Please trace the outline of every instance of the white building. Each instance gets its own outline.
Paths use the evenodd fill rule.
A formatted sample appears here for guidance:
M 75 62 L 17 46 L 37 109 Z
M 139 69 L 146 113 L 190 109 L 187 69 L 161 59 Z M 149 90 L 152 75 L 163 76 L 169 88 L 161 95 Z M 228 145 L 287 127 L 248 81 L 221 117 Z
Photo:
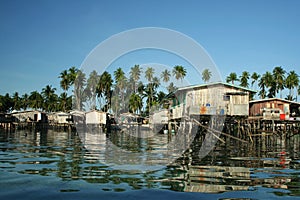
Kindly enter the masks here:
M 106 123 L 106 112 L 105 112 L 94 110 L 90 111 L 89 111 L 85 113 L 85 117 L 86 125 L 105 125 Z

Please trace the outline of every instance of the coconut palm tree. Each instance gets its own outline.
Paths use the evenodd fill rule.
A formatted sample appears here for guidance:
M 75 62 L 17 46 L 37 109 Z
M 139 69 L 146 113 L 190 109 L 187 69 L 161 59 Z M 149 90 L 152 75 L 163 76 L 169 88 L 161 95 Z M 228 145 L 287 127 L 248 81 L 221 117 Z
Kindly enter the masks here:
M 84 88 L 86 84 L 86 77 L 85 73 L 80 70 L 77 70 L 75 77 L 76 77 L 74 81 L 74 103 L 73 108 L 78 109 L 76 110 L 81 110 L 83 107 L 83 103 L 85 98 L 84 89 Z M 74 76 L 73 72 L 72 71 L 71 80 Z
M 149 83 L 152 82 L 153 76 L 155 72 L 153 68 L 152 67 L 148 67 L 145 72 L 145 77 L 148 81 Z
M 245 87 L 249 87 L 249 83 L 248 82 L 250 75 L 250 73 L 246 71 L 243 71 L 241 76 L 240 77 L 240 86 Z
M 170 79 L 171 74 L 169 70 L 167 69 L 166 69 L 162 72 L 161 77 L 163 81 L 163 82 L 167 83 Z
M 273 73 L 275 85 L 275 89 L 276 93 L 280 92 L 280 98 L 282 98 L 282 90 L 284 89 L 285 83 L 285 75 L 286 71 L 280 66 L 278 66 L 273 69 Z
M 134 67 L 132 67 L 130 73 L 130 77 L 134 82 L 134 91 L 136 94 L 137 89 L 137 85 L 136 87 L 138 81 L 140 78 L 142 71 L 139 65 L 134 65 Z
M 298 86 L 299 86 L 299 77 L 295 71 L 294 70 L 289 72 L 285 82 L 286 86 L 289 90 L 289 96 L 293 97 L 294 95 L 292 94 L 292 90 Z
M 256 84 L 260 77 L 260 75 L 258 73 L 254 72 L 253 72 L 251 76 L 252 82 L 251 83 L 251 87 L 255 89 L 256 91 L 257 89 L 257 84 Z
M 261 97 L 261 98 L 265 98 L 267 95 L 270 98 L 275 96 L 274 81 L 272 73 L 271 74 L 268 70 L 266 73 L 262 75 L 260 79 L 258 84 L 260 88 L 261 89 L 259 93 Z M 268 94 L 265 92 L 267 92 L 266 89 L 268 89 Z
M 208 70 L 210 69 L 204 69 L 202 73 L 202 80 L 206 83 L 208 83 L 212 75 L 212 72 Z
M 147 97 L 149 98 L 147 99 L 148 105 L 148 109 L 150 110 L 151 103 L 153 102 L 153 93 L 154 93 L 153 89 L 154 89 L 152 84 L 153 78 L 153 74 L 154 76 L 155 71 L 152 67 L 148 67 L 145 72 L 145 77 L 148 81 L 148 84 L 146 88 L 145 93 L 148 93 Z
M 98 83 L 99 83 L 100 77 L 96 71 L 94 70 L 89 74 L 89 78 L 87 80 L 86 91 L 87 97 L 89 100 L 90 105 L 90 109 L 96 109 L 96 96 L 97 92 L 96 91 Z
M 96 90 L 98 98 L 102 98 L 101 97 L 105 98 L 106 105 L 110 108 L 111 100 L 111 95 L 112 91 L 111 88 L 113 84 L 113 80 L 112 79 L 111 74 L 110 74 L 106 71 L 104 71 L 101 75 L 97 86 L 97 90 Z
M 297 89 L 298 95 L 299 97 L 300 93 L 300 86 L 298 86 L 298 91 Z
M 68 84 L 73 85 L 78 75 L 79 69 L 78 69 L 74 66 L 68 69 L 68 74 L 69 78 L 68 76 L 69 82 L 70 83 Z
M 155 89 L 157 89 L 160 85 L 160 81 L 158 77 L 154 77 L 152 82 Z
M 21 98 L 19 96 L 18 92 L 15 92 L 13 95 L 12 100 L 13 104 L 13 108 L 11 109 L 16 110 L 20 110 L 21 108 Z
M 185 77 L 187 73 L 186 69 L 182 66 L 178 65 L 177 65 L 175 66 L 174 66 L 173 70 L 173 74 L 177 81 L 178 80 L 180 79 L 182 81 L 184 77 Z
M 265 78 L 265 83 L 268 88 L 270 88 L 274 82 L 273 76 L 271 72 L 267 71 L 264 75 L 263 73 L 264 80 Z
M 141 111 L 142 105 L 143 107 L 142 103 L 142 99 L 137 93 L 133 93 L 130 95 L 129 102 L 129 109 L 133 111 L 133 113 L 139 113 L 137 112 Z
M 119 108 L 124 109 L 125 109 L 125 100 L 124 102 L 125 95 L 125 91 L 127 83 L 127 79 L 124 72 L 121 68 L 118 68 L 118 69 L 114 71 L 114 76 L 116 84 L 116 93 L 117 95 L 120 91 L 121 97 L 121 107 Z
M 263 77 L 262 76 L 259 80 L 258 85 L 260 89 L 259 94 L 258 94 L 262 100 L 263 99 L 266 97 L 266 89 L 265 78 Z
M 177 90 L 177 89 L 173 82 L 171 82 L 167 88 L 168 92 L 171 93 Z
M 153 81 L 153 83 L 148 83 L 145 88 L 143 94 L 143 96 L 147 98 L 146 101 L 147 104 L 146 109 L 146 113 L 149 113 L 151 109 L 151 107 L 155 104 L 156 96 L 156 89 L 157 83 L 156 85 Z
M 159 102 L 161 104 L 165 102 L 163 101 L 167 99 L 165 99 L 166 95 L 163 91 L 159 91 L 159 93 L 157 95 L 158 104 Z
M 13 106 L 13 101 L 9 94 L 7 92 L 4 96 L 0 95 L 0 111 L 4 112 L 8 112 L 12 110 Z
M 21 107 L 23 110 L 27 110 L 27 109 L 29 105 L 29 95 L 26 93 L 22 95 L 21 102 Z
M 234 81 L 239 81 L 238 77 L 237 79 L 237 74 L 234 72 L 230 73 L 226 78 L 226 82 L 228 83 L 232 82 L 230 83 L 234 84 Z
M 69 90 L 70 84 L 70 77 L 67 70 L 65 70 L 61 72 L 59 78 L 61 79 L 60 84 L 61 88 L 65 91 L 63 92 L 67 92 L 68 88 Z
M 125 72 L 121 69 L 123 68 L 118 67 L 120 68 L 117 68 L 114 72 L 114 77 L 116 82 L 119 82 L 121 80 L 119 79 L 123 79 L 125 76 Z
M 252 88 L 255 83 L 256 82 L 257 82 L 260 77 L 260 75 L 255 72 L 253 72 L 251 76 L 252 81 L 251 84 Z
M 65 112 L 68 110 L 70 110 L 72 107 L 72 98 L 67 96 L 67 94 L 68 93 L 65 92 L 61 93 L 61 94 L 58 99 L 59 104 L 58 106 L 58 110 L 61 110 Z
M 31 108 L 38 109 L 39 109 L 43 107 L 43 98 L 41 94 L 37 91 L 32 91 L 34 92 L 31 92 L 29 97 L 30 103 L 31 104 L 29 104 Z
M 43 88 L 41 93 L 44 99 L 44 107 L 43 105 L 44 110 L 49 111 L 47 112 L 54 111 L 57 107 L 57 105 L 58 101 L 57 103 L 58 98 L 56 94 L 55 93 L 56 88 L 54 88 L 50 85 L 46 85 L 48 86 L 45 86 L 45 88 Z

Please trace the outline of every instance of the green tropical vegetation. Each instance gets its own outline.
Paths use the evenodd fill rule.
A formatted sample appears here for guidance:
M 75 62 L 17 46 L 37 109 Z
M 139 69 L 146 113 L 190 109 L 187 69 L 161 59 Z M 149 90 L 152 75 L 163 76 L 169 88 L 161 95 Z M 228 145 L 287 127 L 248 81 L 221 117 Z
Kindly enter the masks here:
M 283 67 L 279 66 L 275 66 L 272 72 L 268 71 L 261 75 L 253 71 L 251 77 L 249 71 L 243 71 L 239 78 L 235 72 L 230 73 L 226 78 L 226 82 L 233 84 L 240 83 L 237 85 L 244 87 L 250 87 L 254 90 L 258 90 L 257 97 L 261 99 L 268 98 L 275 98 L 273 97 L 283 98 L 283 91 L 289 91 L 285 98 L 286 100 L 297 101 L 300 94 L 300 78 L 298 74 L 293 70 L 289 72 L 285 71 Z M 251 79 L 251 85 L 249 82 Z
M 73 109 L 85 110 L 96 109 L 106 111 L 111 111 L 115 113 L 130 112 L 139 114 L 148 115 L 152 108 L 163 103 L 167 94 L 176 91 L 177 87 L 171 80 L 172 77 L 177 80 L 183 80 L 187 73 L 186 69 L 182 66 L 178 65 L 174 66 L 172 70 L 166 69 L 157 75 L 154 68 L 150 67 L 143 69 L 138 65 L 134 65 L 127 75 L 122 68 L 118 68 L 111 74 L 105 71 L 101 74 L 94 70 L 87 75 L 82 71 L 74 67 L 62 71 L 58 76 L 60 85 L 63 92 L 59 94 L 57 93 L 58 89 L 49 84 L 42 88 L 40 92 L 36 90 L 29 93 L 20 95 L 17 91 L 11 94 L 0 95 L 0 112 L 9 112 L 15 110 L 39 109 L 46 112 L 65 111 Z M 261 75 L 256 72 L 251 73 L 247 71 L 243 71 L 240 76 L 234 72 L 230 73 L 226 78 L 226 82 L 244 87 L 251 88 L 258 91 L 255 98 L 267 98 L 278 97 L 282 98 L 285 94 L 285 99 L 290 100 L 297 101 L 297 98 L 300 94 L 300 83 L 299 76 L 295 70 L 287 72 L 282 66 L 277 66 L 271 71 L 267 71 Z M 208 83 L 213 73 L 208 69 L 204 69 L 201 77 L 204 83 Z M 141 81 L 141 77 L 145 77 L 146 81 Z
M 208 83 L 212 75 L 212 72 L 208 70 L 210 69 L 204 69 L 202 73 L 202 80 L 206 83 Z
M 166 69 L 160 74 L 155 74 L 155 69 L 150 66 L 143 70 L 139 65 L 134 65 L 130 70 L 128 75 L 119 67 L 111 74 L 105 71 L 101 74 L 94 70 L 87 75 L 82 71 L 74 67 L 62 71 L 59 75 L 59 84 L 62 91 L 61 95 L 57 93 L 58 89 L 49 84 L 42 88 L 40 92 L 36 90 L 28 94 L 26 93 L 21 96 L 16 92 L 11 95 L 10 94 L 0 95 L 0 111 L 3 112 L 17 111 L 31 109 L 37 109 L 47 112 L 66 111 L 74 109 L 80 110 L 84 109 L 88 110 L 95 109 L 106 111 L 112 111 L 117 114 L 119 112 L 130 112 L 147 115 L 150 111 L 152 106 L 159 105 L 167 94 L 160 90 L 160 87 L 164 82 L 167 92 L 174 92 L 177 88 L 173 82 L 170 82 L 172 76 L 171 71 Z M 186 69 L 182 66 L 177 65 L 173 68 L 172 72 L 175 79 L 182 80 L 186 75 Z M 142 82 L 140 78 L 145 77 L 146 81 Z

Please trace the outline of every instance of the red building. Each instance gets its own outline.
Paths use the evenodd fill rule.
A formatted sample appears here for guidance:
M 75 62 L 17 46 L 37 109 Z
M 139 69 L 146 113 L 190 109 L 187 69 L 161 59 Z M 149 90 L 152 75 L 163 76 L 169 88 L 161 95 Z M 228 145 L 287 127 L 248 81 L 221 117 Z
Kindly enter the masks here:
M 300 103 L 283 99 L 277 98 L 271 98 L 267 99 L 255 100 L 249 102 L 249 116 L 262 116 L 265 118 L 284 119 L 288 119 L 295 118 L 299 119 L 300 115 Z

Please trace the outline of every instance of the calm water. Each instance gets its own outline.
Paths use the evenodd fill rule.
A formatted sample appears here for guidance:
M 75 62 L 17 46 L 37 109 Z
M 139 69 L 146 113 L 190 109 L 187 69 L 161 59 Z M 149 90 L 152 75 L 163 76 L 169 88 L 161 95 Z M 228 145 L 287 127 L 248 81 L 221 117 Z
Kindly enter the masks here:
M 153 148 L 161 152 L 166 151 L 164 144 L 171 140 L 167 135 L 159 135 L 155 137 L 139 138 L 122 133 L 85 135 L 84 139 L 75 133 L 57 132 L 51 130 L 39 132 L 19 131 L 11 133 L 0 132 L 0 199 L 51 199 L 55 198 L 68 199 L 118 199 L 122 198 L 131 199 L 141 198 L 146 199 L 162 198 L 167 199 L 283 199 L 300 199 L 300 168 L 299 137 L 289 141 L 278 141 L 276 147 L 248 146 L 235 143 L 228 145 L 218 146 L 203 159 L 198 159 L 199 141 L 193 144 L 192 150 L 188 151 L 180 158 L 168 166 L 159 165 L 158 161 L 154 169 L 139 163 L 147 163 L 150 155 L 152 160 L 164 160 L 163 154 L 151 155 L 147 153 Z M 116 153 L 112 146 L 136 153 L 136 157 L 131 158 L 125 157 L 126 154 Z

